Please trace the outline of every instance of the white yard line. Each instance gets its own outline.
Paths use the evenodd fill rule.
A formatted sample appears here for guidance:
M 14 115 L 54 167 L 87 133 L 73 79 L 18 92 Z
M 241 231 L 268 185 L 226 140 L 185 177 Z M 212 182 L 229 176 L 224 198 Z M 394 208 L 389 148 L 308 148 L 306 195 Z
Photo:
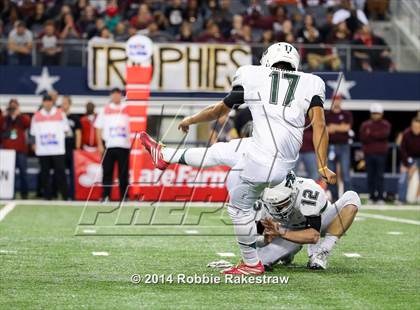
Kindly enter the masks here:
M 8 214 L 16 207 L 16 203 L 12 202 L 8 202 L 1 210 L 0 208 L 0 221 L 2 221 L 7 215 Z
M 389 235 L 401 235 L 404 233 L 397 231 L 390 231 L 386 233 Z
M 185 233 L 188 234 L 197 234 L 200 232 L 197 230 L 185 230 Z
M 343 255 L 349 258 L 357 258 L 361 257 L 361 255 L 357 253 L 343 253 Z
M 94 229 L 85 229 L 84 228 L 83 233 L 88 234 L 96 234 L 96 230 Z
M 376 214 L 360 213 L 359 211 L 358 215 L 363 217 L 377 219 L 394 222 L 409 224 L 416 225 L 420 225 L 420 221 L 413 220 L 395 217 L 387 216 Z
M 110 253 L 106 252 L 102 251 L 104 252 L 92 252 L 92 255 L 95 256 L 109 256 L 109 254 Z
M 216 254 L 220 256 L 223 257 L 235 257 L 235 254 L 230 252 L 220 252 Z

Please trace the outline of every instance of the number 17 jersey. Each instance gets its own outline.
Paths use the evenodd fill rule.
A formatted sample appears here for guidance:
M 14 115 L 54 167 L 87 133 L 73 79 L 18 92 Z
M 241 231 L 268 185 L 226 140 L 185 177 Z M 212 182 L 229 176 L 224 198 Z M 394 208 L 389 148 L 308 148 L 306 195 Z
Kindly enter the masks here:
M 242 86 L 244 90 L 244 104 L 250 108 L 253 120 L 253 130 L 252 139 L 255 150 L 249 155 L 257 159 L 272 157 L 286 161 L 296 161 L 302 144 L 306 116 L 310 108 L 314 106 L 322 106 L 325 99 L 325 84 L 321 78 L 312 74 L 296 71 L 290 71 L 260 66 L 247 65 L 238 68 L 231 86 Z

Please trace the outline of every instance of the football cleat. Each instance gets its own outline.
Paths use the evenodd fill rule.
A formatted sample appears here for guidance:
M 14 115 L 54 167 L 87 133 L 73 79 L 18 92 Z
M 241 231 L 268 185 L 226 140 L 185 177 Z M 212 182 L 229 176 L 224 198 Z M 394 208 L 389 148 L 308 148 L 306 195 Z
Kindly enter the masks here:
M 139 137 L 141 142 L 145 148 L 149 153 L 156 168 L 161 169 L 159 170 L 164 170 L 168 167 L 169 163 L 165 161 L 164 161 L 162 152 L 161 151 L 163 147 L 163 145 L 162 144 L 157 142 L 152 138 L 145 132 L 141 132 Z
M 260 260 L 257 265 L 253 266 L 248 265 L 243 262 L 241 262 L 237 265 L 227 269 L 226 269 L 220 272 L 223 274 L 242 275 L 258 275 L 262 274 L 266 271 L 265 270 L 264 266 Z
M 327 269 L 327 258 L 329 254 L 330 253 L 324 250 L 322 250 L 310 257 L 309 260 L 308 265 L 307 263 L 308 268 L 317 270 L 322 269 L 324 270 Z

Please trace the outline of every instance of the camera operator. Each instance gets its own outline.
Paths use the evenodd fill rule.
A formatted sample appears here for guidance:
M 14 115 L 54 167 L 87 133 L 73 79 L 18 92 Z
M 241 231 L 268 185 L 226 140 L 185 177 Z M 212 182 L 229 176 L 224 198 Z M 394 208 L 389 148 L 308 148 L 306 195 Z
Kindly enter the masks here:
M 16 166 L 19 170 L 20 192 L 22 199 L 26 199 L 28 194 L 27 175 L 27 140 L 26 138 L 28 129 L 30 125 L 30 117 L 27 115 L 20 114 L 19 103 L 16 99 L 11 99 L 6 110 L 6 114 L 4 119 L 0 128 L 1 136 L 1 142 L 2 148 L 16 151 Z

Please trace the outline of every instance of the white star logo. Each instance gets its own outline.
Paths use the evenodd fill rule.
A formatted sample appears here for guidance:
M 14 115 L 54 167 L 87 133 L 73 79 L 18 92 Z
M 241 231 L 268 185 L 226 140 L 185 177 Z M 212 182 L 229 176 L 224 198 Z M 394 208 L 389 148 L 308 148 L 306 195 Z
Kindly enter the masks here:
M 340 80 L 340 74 L 338 77 L 336 81 L 327 81 L 327 85 L 333 89 L 336 93 L 336 94 L 341 96 L 347 99 L 351 99 L 350 90 L 352 88 L 356 85 L 356 81 L 347 81 L 345 78 L 344 74 L 342 74 L 341 83 Z
M 30 78 L 33 82 L 37 84 L 37 88 L 36 89 L 35 94 L 39 94 L 44 91 L 49 92 L 55 90 L 53 86 L 53 84 L 60 80 L 60 76 L 51 76 L 50 77 L 49 72 L 47 67 L 43 67 L 41 75 L 37 76 L 36 75 L 30 76 Z

